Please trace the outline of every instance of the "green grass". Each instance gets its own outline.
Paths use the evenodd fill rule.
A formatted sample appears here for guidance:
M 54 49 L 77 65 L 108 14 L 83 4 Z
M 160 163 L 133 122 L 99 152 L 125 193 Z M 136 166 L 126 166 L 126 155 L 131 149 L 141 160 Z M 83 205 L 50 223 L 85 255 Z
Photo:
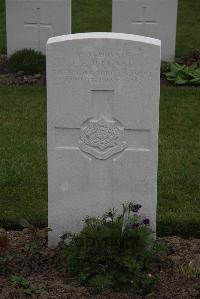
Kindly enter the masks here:
M 105 31 L 111 31 L 112 0 L 72 0 L 73 5 L 72 6 L 73 13 L 72 22 L 73 20 L 72 28 L 74 33 L 77 32 Z M 178 18 L 177 33 L 177 38 L 176 53 L 177 57 L 188 53 L 190 47 L 200 47 L 200 25 L 200 0 L 179 0 Z M 0 0 L 0 53 L 6 53 L 6 42 L 5 19 L 5 11 L 4 0 Z
M 110 32 L 111 30 L 112 16 L 112 0 L 72 0 L 72 17 L 73 15 L 72 22 L 72 30 L 74 33 L 81 32 Z
M 200 124 L 199 120 L 200 110 L 200 89 L 190 88 L 170 88 L 161 88 L 160 118 L 159 154 L 158 189 L 158 229 L 162 234 L 171 233 L 176 233 L 185 236 L 197 235 L 200 237 L 200 191 L 199 187 L 200 175 L 199 171 L 200 163 L 199 159 L 200 139 Z
M 190 48 L 193 47 L 200 47 L 200 0 L 178 0 L 179 4 L 178 9 L 177 32 L 176 47 L 176 56 L 178 57 L 187 54 Z
M 25 217 L 32 223 L 38 225 L 47 225 L 47 204 L 46 137 L 46 93 L 44 87 L 0 87 L 0 136 L 1 140 L 0 151 L 0 225 L 11 228 L 19 226 L 19 219 Z M 199 106 L 200 89 L 190 88 L 166 88 L 161 88 L 160 121 L 159 158 L 158 185 L 158 230 L 160 234 L 175 233 L 185 236 L 200 236 L 199 166 L 199 137 L 200 125 L 199 120 L 200 110 Z
M 46 97 L 44 88 L 25 87 L 20 88 L 14 87 L 0 87 L 0 137 L 1 141 L 0 150 L 0 208 L 0 225 L 8 227 L 16 226 L 19 222 L 19 218 L 27 218 L 32 222 L 39 225 L 45 225 L 47 222 L 47 181 L 46 158 Z

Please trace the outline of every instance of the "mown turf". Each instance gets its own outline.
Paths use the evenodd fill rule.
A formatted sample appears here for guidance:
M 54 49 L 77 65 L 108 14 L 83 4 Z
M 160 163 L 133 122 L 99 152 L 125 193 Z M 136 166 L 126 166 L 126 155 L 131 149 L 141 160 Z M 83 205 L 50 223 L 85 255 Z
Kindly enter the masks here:
M 72 26 L 73 32 L 81 32 L 104 31 L 111 31 L 112 5 L 112 0 L 72 0 L 72 22 L 73 22 Z M 200 0 L 179 0 L 178 18 L 177 31 L 177 36 L 176 53 L 177 57 L 188 53 L 190 47 L 200 47 L 200 25 Z M 6 53 L 6 41 L 5 18 L 5 9 L 4 0 L 0 0 L 0 53 Z
M 177 27 L 176 48 L 176 55 L 177 57 L 188 54 L 190 48 L 195 47 L 200 47 L 200 0 L 178 0 L 178 12 Z
M 47 225 L 47 194 L 46 129 L 46 95 L 45 88 L 39 87 L 0 87 L 0 137 L 1 141 L 0 148 L 0 226 L 11 227 L 18 227 L 20 218 L 26 218 L 36 225 Z M 199 139 L 200 125 L 199 120 L 200 110 L 199 106 L 200 89 L 190 88 L 166 88 L 161 88 L 160 121 L 159 156 L 158 187 L 158 230 L 160 234 L 178 233 L 184 236 L 200 236 L 200 211 L 199 188 Z
M 112 0 L 72 0 L 72 16 L 73 14 L 72 23 L 72 29 L 74 33 L 81 32 L 110 32 L 111 30 L 112 16 Z
M 185 236 L 198 235 L 200 238 L 200 183 L 199 185 L 200 177 L 200 158 L 199 154 L 200 144 L 200 121 L 199 123 L 200 107 L 199 103 L 200 97 L 200 89 L 190 88 L 162 88 L 161 92 L 160 115 L 159 155 L 158 188 L 158 229 L 162 234 L 169 233 L 178 233 Z
M 26 87 L 22 88 L 12 87 L 0 87 L 0 141 L 1 139 L 0 149 L 0 225 L 11 227 L 19 224 L 19 219 L 24 217 L 31 220 L 31 222 L 44 225 L 47 223 L 47 182 L 46 159 L 46 109 L 45 88 Z

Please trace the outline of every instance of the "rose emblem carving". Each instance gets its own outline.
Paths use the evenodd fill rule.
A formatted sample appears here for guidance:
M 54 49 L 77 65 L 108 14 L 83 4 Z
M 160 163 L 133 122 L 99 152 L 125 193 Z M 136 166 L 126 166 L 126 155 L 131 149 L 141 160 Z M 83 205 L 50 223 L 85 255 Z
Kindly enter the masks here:
M 124 136 L 124 128 L 118 121 L 114 120 L 108 120 L 103 116 L 98 120 L 90 119 L 84 123 L 81 127 L 81 131 L 79 145 L 80 143 L 80 149 L 85 152 L 90 154 L 99 159 L 106 159 L 114 154 L 123 150 L 126 146 L 126 142 L 123 140 Z

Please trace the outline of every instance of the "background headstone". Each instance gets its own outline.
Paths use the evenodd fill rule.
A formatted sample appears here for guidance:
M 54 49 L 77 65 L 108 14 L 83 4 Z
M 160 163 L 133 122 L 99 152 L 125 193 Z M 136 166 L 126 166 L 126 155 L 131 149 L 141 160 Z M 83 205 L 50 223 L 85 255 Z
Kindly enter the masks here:
M 49 235 L 49 245 L 57 244 L 59 235 L 67 231 L 78 232 L 83 224 L 83 219 L 87 216 L 100 216 L 107 210 L 114 207 L 120 209 L 123 202 L 133 201 L 142 205 L 141 212 L 150 218 L 153 230 L 156 226 L 157 178 L 157 169 L 159 110 L 160 63 L 160 40 L 125 34 L 107 33 L 85 33 L 51 38 L 47 45 L 48 137 L 48 180 L 49 214 L 49 227 L 53 230 Z
M 162 60 L 167 61 L 173 61 L 175 56 L 176 31 L 177 15 L 177 6 L 178 0 L 113 0 L 112 23 L 112 32 L 120 32 L 145 36 L 156 38 L 160 39 L 162 41 L 161 48 L 161 54 Z
M 71 0 L 6 0 L 6 10 L 7 44 L 7 54 L 9 55 L 13 54 L 17 50 L 24 48 L 29 48 L 46 53 L 46 43 L 48 39 L 53 36 L 61 35 L 71 33 Z

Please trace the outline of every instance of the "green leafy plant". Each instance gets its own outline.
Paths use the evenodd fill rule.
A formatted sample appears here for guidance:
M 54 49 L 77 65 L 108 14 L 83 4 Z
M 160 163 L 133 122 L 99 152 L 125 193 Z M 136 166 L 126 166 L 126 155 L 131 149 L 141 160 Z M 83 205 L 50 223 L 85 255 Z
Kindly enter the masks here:
M 12 276 L 11 279 L 11 281 L 16 287 L 21 288 L 23 289 L 24 293 L 28 295 L 37 294 L 37 295 L 41 294 L 46 293 L 46 290 L 42 288 L 36 288 L 32 286 L 28 279 L 23 276 Z
M 80 233 L 76 235 L 72 235 L 67 233 L 60 237 L 65 243 L 62 252 L 63 258 L 66 265 L 66 270 L 70 273 L 78 277 L 81 282 L 86 283 L 90 286 L 95 288 L 96 291 L 100 292 L 110 288 L 120 289 L 133 288 L 144 293 L 149 292 L 153 287 L 156 277 L 148 273 L 148 267 L 157 249 L 156 243 L 153 238 L 149 219 L 138 214 L 142 205 L 129 203 L 123 206 L 123 211 L 120 215 L 114 210 L 108 212 L 100 218 L 86 218 L 84 227 Z
M 26 74 L 44 73 L 46 68 L 46 57 L 40 52 L 38 52 L 32 49 L 24 49 L 17 51 L 9 57 L 8 66 L 10 71 L 15 73 L 21 71 L 22 71 Z
M 165 73 L 166 77 L 168 81 L 172 81 L 175 85 L 188 85 L 186 84 L 195 85 L 200 85 L 200 69 L 196 63 L 190 66 L 182 65 L 181 65 L 177 63 L 174 63 L 170 65 L 170 71 Z

